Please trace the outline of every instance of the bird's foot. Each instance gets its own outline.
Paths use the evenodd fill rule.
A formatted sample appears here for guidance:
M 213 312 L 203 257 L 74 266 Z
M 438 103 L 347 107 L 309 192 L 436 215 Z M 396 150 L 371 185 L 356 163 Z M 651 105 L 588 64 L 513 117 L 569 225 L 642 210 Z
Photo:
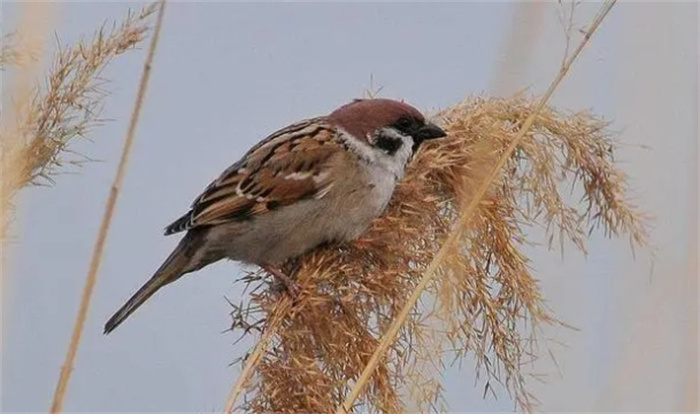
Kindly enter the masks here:
M 299 288 L 296 282 L 283 272 L 275 267 L 269 266 L 262 266 L 263 269 L 272 275 L 280 282 L 286 287 L 286 289 L 293 300 L 296 301 L 299 295 Z

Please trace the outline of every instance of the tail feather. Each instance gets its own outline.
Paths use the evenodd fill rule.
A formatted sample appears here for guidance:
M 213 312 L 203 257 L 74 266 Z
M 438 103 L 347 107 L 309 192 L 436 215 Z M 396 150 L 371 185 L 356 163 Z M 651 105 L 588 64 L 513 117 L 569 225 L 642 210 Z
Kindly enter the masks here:
M 161 288 L 166 285 L 175 281 L 185 274 L 199 269 L 209 263 L 198 263 L 200 260 L 192 254 L 192 250 L 196 250 L 198 243 L 190 238 L 188 233 L 156 272 L 106 323 L 104 329 L 104 334 L 109 334 L 133 313 Z
M 171 274 L 156 273 L 153 277 L 140 288 L 105 324 L 104 330 L 104 334 L 108 334 L 111 332 L 125 320 L 162 287 L 173 280 L 167 280 L 169 279 L 173 279 Z

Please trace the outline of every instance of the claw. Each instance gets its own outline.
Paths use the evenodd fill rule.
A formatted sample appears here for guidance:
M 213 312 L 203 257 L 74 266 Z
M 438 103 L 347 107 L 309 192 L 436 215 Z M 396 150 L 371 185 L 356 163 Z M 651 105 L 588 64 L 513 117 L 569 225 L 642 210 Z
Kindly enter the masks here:
M 295 300 L 299 297 L 299 288 L 295 281 L 278 269 L 274 267 L 270 266 L 261 266 L 263 269 L 272 275 L 285 286 L 292 299 Z

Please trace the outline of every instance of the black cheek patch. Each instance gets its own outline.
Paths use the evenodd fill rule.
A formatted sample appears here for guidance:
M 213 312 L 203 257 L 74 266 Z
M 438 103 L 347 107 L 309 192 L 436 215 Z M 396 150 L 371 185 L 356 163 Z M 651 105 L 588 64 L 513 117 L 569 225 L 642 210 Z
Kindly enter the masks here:
M 390 155 L 394 155 L 402 145 L 402 139 L 393 137 L 383 134 L 379 134 L 376 139 L 374 146 L 381 149 L 385 151 Z

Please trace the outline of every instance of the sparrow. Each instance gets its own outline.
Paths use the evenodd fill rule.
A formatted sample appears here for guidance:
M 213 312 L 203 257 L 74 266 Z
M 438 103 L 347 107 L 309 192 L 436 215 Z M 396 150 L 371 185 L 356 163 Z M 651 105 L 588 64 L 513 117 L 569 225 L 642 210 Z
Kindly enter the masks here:
M 281 270 L 284 263 L 322 245 L 347 242 L 358 238 L 387 207 L 398 180 L 402 178 L 407 165 L 422 142 L 446 136 L 445 132 L 435 124 L 427 121 L 420 111 L 405 103 L 388 99 L 356 99 L 327 115 L 303 120 L 276 131 L 251 148 L 240 160 L 229 167 L 194 200 L 189 211 L 165 228 L 165 235 L 186 232 L 178 245 L 150 279 L 109 319 L 104 328 L 105 335 L 112 331 L 161 288 L 185 275 L 225 258 L 259 266 L 283 283 L 291 294 L 295 294 L 296 286 L 292 279 Z

